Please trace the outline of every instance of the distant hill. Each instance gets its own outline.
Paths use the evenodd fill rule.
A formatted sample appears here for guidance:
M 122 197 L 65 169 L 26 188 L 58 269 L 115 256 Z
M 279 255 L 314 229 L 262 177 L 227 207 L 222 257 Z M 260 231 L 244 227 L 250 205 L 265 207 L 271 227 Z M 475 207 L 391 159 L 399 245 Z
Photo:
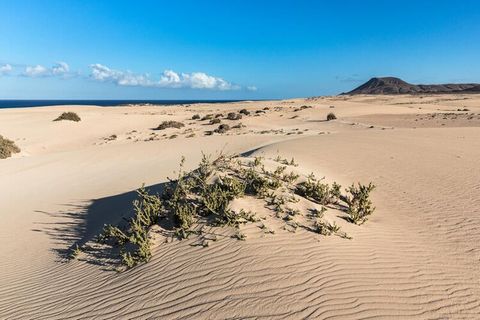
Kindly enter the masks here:
M 420 84 L 418 85 L 408 83 L 398 78 L 392 77 L 383 77 L 379 78 L 375 77 L 351 91 L 344 94 L 405 94 L 430 93 L 480 93 L 480 84 L 449 84 L 427 85 Z

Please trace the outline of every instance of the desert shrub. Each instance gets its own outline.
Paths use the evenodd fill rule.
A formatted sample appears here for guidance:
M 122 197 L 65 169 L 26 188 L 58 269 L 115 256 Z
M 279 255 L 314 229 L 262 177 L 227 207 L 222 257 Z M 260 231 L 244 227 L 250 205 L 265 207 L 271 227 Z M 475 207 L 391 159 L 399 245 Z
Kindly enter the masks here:
M 346 191 L 347 195 L 343 199 L 348 206 L 346 212 L 348 216 L 349 221 L 356 224 L 363 224 L 374 211 L 376 207 L 373 207 L 370 198 L 370 193 L 376 188 L 370 181 L 369 185 L 361 185 L 359 182 L 356 187 L 353 183 Z
M 340 195 L 340 190 L 341 186 L 334 182 L 331 187 L 328 183 L 322 183 L 323 179 L 317 180 L 312 174 L 308 176 L 306 181 L 301 183 L 297 185 L 297 193 L 303 196 L 314 200 L 323 205 L 326 205 L 338 202 Z
M 194 120 L 199 120 L 201 118 L 199 114 L 194 114 L 196 115 L 193 115 L 191 119 Z
M 247 109 L 241 109 L 239 112 L 239 113 L 247 116 L 251 114 L 250 113 Z
M 120 248 L 119 257 L 126 267 L 130 268 L 151 258 L 151 246 L 149 232 L 154 224 L 165 221 L 162 227 L 170 231 L 170 236 L 185 239 L 192 235 L 198 236 L 202 246 L 207 247 L 208 243 L 205 234 L 211 235 L 210 231 L 204 230 L 204 226 L 237 228 L 232 238 L 245 241 L 245 235 L 239 231 L 240 224 L 262 221 L 254 213 L 243 210 L 235 211 L 231 209 L 231 201 L 241 197 L 256 196 L 264 202 L 266 208 L 272 211 L 274 217 L 285 223 L 285 229 L 294 232 L 298 227 L 327 236 L 334 234 L 343 238 L 349 238 L 336 224 L 323 221 L 326 209 L 322 204 L 330 204 L 342 200 L 348 205 L 336 207 L 346 212 L 350 221 L 360 224 L 365 221 L 367 216 L 374 210 L 368 197 L 374 186 L 351 185 L 345 196 L 340 195 L 340 186 L 335 183 L 329 185 L 310 175 L 304 183 L 293 185 L 299 175 L 286 172 L 287 166 L 294 162 L 278 157 L 278 161 L 286 161 L 285 165 L 278 166 L 272 171 L 267 170 L 261 156 L 250 160 L 245 160 L 222 156 L 213 161 L 204 154 L 197 169 L 187 173 L 182 170 L 186 159 L 182 158 L 177 178 L 167 182 L 161 195 L 151 195 L 143 187 L 138 190 L 138 198 L 134 203 L 134 216 L 123 225 L 106 225 L 100 239 Z M 321 209 L 313 209 L 306 215 L 298 208 L 289 206 L 300 201 L 295 191 L 314 201 L 321 203 Z M 273 233 L 262 223 L 261 229 L 268 233 Z
M 146 189 L 143 187 L 137 190 L 138 198 L 133 202 L 134 212 L 134 216 L 128 221 L 128 225 L 123 230 L 120 226 L 105 225 L 103 233 L 100 237 L 100 241 L 114 241 L 116 245 L 120 246 L 120 255 L 124 264 L 130 268 L 141 262 L 147 262 L 151 257 L 149 233 L 150 227 L 156 224 L 162 212 L 162 204 L 158 196 L 149 194 Z
M 340 227 L 334 223 L 336 222 L 332 223 L 325 221 L 320 220 L 315 222 L 314 227 L 314 231 L 319 234 L 326 236 L 330 236 L 330 235 L 338 233 L 340 231 Z
M 62 114 L 52 121 L 57 121 L 66 120 L 78 122 L 82 120 L 81 119 L 78 115 L 77 113 L 73 112 L 63 112 Z
M 231 112 L 227 114 L 227 119 L 230 120 L 238 120 L 242 119 L 242 115 L 240 114 L 238 114 L 234 112 Z
M 227 124 L 220 124 L 218 128 L 214 130 L 214 132 L 222 134 L 225 133 L 231 129 L 229 125 Z
M 327 121 L 329 121 L 337 119 L 336 115 L 333 113 L 328 113 L 327 117 Z
M 216 115 L 215 113 L 215 118 L 219 118 L 224 116 L 224 114 L 222 113 L 217 113 Z
M 222 121 L 218 118 L 213 118 L 215 119 L 211 119 L 209 123 L 210 125 L 211 123 L 211 125 L 220 123 Z
M 21 151 L 20 150 L 16 144 L 12 141 L 0 135 L 0 159 L 5 159 L 11 156 L 15 153 L 19 153 Z
M 177 121 L 163 121 L 162 123 L 157 126 L 154 130 L 162 130 L 170 128 L 174 128 L 178 129 L 183 127 L 186 126 L 182 123 Z

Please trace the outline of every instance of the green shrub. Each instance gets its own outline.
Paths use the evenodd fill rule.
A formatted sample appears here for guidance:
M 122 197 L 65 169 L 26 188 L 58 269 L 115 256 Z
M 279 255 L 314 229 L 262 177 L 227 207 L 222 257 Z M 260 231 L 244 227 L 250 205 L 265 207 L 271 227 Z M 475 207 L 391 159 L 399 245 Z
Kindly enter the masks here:
M 314 225 L 314 230 L 315 232 L 325 236 L 330 236 L 330 235 L 338 233 L 340 231 L 340 227 L 334 222 L 333 224 L 329 222 L 325 221 L 317 221 Z
M 340 190 L 341 186 L 334 182 L 331 187 L 329 184 L 320 182 L 324 179 L 317 180 L 313 174 L 309 175 L 306 181 L 297 185 L 297 193 L 303 196 L 314 200 L 323 205 L 328 205 L 333 203 L 337 203 L 340 195 Z
M 18 148 L 14 142 L 0 135 L 0 159 L 5 159 L 11 156 L 15 153 L 19 153 L 20 149 Z
M 120 246 L 120 254 L 122 258 L 122 262 L 129 268 L 139 263 L 148 261 L 151 257 L 149 234 L 150 227 L 157 223 L 163 209 L 160 199 L 157 195 L 150 195 L 146 189 L 143 187 L 137 190 L 138 198 L 133 202 L 134 212 L 134 217 L 129 220 L 127 225 L 123 230 L 120 226 L 106 225 L 102 234 L 99 238 L 102 242 L 112 240 L 116 245 Z
M 81 119 L 75 112 L 63 112 L 62 114 L 52 121 L 57 121 L 66 120 L 78 122 L 82 120 Z
M 182 123 L 177 121 L 163 121 L 160 125 L 153 130 L 163 130 L 169 128 L 174 128 L 178 129 L 183 127 L 186 126 Z
M 353 183 L 346 191 L 348 193 L 343 199 L 346 203 L 348 207 L 346 212 L 348 216 L 350 222 L 357 224 L 363 224 L 374 211 L 376 207 L 372 207 L 372 203 L 370 199 L 370 193 L 376 188 L 370 181 L 369 185 L 361 185 L 359 182 L 356 187 Z
M 327 117 L 327 121 L 329 121 L 337 119 L 336 115 L 333 113 L 328 113 Z
M 294 232 L 298 227 L 324 235 L 335 234 L 343 238 L 350 238 L 334 223 L 330 223 L 322 220 L 327 209 L 323 205 L 336 203 L 342 199 L 348 206 L 335 208 L 346 211 L 350 221 L 359 224 L 364 222 L 367 216 L 374 211 L 368 196 L 375 186 L 352 186 L 346 190 L 347 196 L 340 195 L 340 185 L 335 183 L 329 185 L 310 175 L 305 182 L 297 185 L 292 184 L 299 176 L 292 173 L 286 174 L 287 165 L 280 166 L 271 171 L 266 170 L 261 157 L 256 157 L 252 160 L 243 160 L 222 156 L 213 161 L 204 155 L 197 169 L 187 173 L 182 170 L 186 159 L 182 158 L 177 178 L 173 180 L 169 179 L 161 195 L 151 195 L 143 187 L 138 190 L 138 199 L 134 201 L 134 217 L 128 220 L 126 225 L 106 225 L 99 239 L 120 247 L 119 258 L 126 267 L 130 268 L 151 258 L 149 231 L 161 219 L 166 222 L 162 227 L 170 229 L 171 235 L 183 240 L 191 235 L 198 235 L 202 246 L 207 247 L 208 243 L 203 226 L 226 227 L 237 228 L 236 233 L 231 237 L 245 241 L 245 235 L 238 230 L 241 224 L 260 221 L 254 213 L 243 210 L 235 211 L 231 208 L 232 200 L 245 196 L 256 196 L 264 202 L 266 208 L 274 213 L 273 217 L 284 220 L 285 229 Z M 310 214 L 304 214 L 297 208 L 289 206 L 301 200 L 295 195 L 295 191 L 307 198 L 322 204 L 319 210 L 313 209 Z M 279 158 L 278 161 L 285 161 L 289 165 L 295 162 Z M 266 233 L 275 233 L 267 230 L 264 223 L 262 229 Z

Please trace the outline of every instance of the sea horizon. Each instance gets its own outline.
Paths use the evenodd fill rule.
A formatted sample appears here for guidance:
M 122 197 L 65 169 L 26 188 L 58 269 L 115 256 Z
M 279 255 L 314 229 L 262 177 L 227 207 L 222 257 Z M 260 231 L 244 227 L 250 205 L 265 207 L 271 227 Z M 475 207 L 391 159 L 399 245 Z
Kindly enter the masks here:
M 216 100 L 214 99 L 197 99 L 199 100 L 191 99 L 173 100 L 164 99 L 166 100 L 152 99 L 0 99 L 0 109 L 13 108 L 43 107 L 52 106 L 70 105 L 99 106 L 119 106 L 135 104 L 167 105 L 186 104 L 213 103 L 226 103 L 246 101 L 263 101 L 258 99 L 253 100 L 249 99 Z M 275 100 L 274 98 L 269 100 Z

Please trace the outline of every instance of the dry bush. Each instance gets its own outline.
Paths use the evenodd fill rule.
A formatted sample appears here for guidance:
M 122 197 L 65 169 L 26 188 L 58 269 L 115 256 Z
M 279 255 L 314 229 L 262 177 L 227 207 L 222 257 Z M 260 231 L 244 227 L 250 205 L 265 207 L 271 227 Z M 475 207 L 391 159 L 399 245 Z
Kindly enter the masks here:
M 199 120 L 201 118 L 199 114 L 194 114 L 196 115 L 193 115 L 191 119 L 194 120 Z
M 186 126 L 182 123 L 177 121 L 164 121 L 157 127 L 153 129 L 156 130 L 163 130 L 169 128 L 174 128 L 178 129 L 183 127 Z
M 335 114 L 333 113 L 328 113 L 327 117 L 327 121 L 336 120 L 337 118 Z
M 5 159 L 12 156 L 12 154 L 21 152 L 17 145 L 12 141 L 0 135 L 0 159 Z
M 77 113 L 73 112 L 63 112 L 62 114 L 52 121 L 56 121 L 67 120 L 77 122 L 81 121 L 81 119 L 78 115 Z
M 215 132 L 221 134 L 225 133 L 231 129 L 229 125 L 227 124 L 220 124 L 218 128 L 213 131 Z
M 227 114 L 227 119 L 230 120 L 238 120 L 242 119 L 242 115 L 240 114 L 238 114 L 234 112 L 231 112 Z

